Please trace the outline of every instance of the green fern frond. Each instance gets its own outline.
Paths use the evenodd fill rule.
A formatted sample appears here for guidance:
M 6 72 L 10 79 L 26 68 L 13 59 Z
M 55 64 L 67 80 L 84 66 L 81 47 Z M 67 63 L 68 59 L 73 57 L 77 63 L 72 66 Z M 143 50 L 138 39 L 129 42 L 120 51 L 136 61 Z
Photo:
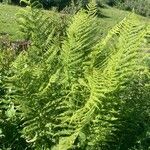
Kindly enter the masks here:
M 115 129 L 113 126 L 113 121 L 119 119 L 114 116 L 118 116 L 118 110 L 115 110 L 115 107 L 120 105 L 122 103 L 117 100 L 114 103 L 110 98 L 109 100 L 109 95 L 114 94 L 117 90 L 125 88 L 125 84 L 131 79 L 129 78 L 138 74 L 141 69 L 142 72 L 143 68 L 142 63 L 145 57 L 143 52 L 139 51 L 139 49 L 147 32 L 146 28 L 137 21 L 133 22 L 131 20 L 132 16 L 128 16 L 130 17 L 124 21 L 118 26 L 113 30 L 114 32 L 108 33 L 108 35 L 104 41 L 102 41 L 102 46 L 98 48 L 105 48 L 105 45 L 109 39 L 113 38 L 113 35 L 117 33 L 118 34 L 116 38 L 117 42 L 109 47 L 110 52 L 108 56 L 106 52 L 106 59 L 100 60 L 96 59 L 96 61 L 102 61 L 101 66 L 100 64 L 97 68 L 93 68 L 92 73 L 89 69 L 89 73 L 85 74 L 85 78 L 87 79 L 88 83 L 88 89 L 90 89 L 90 93 L 89 98 L 85 100 L 86 102 L 84 106 L 76 110 L 70 118 L 70 124 L 76 124 L 76 129 L 74 130 L 74 134 L 79 136 L 80 132 L 84 132 L 85 128 L 89 125 L 92 129 L 91 130 L 91 137 L 94 136 L 92 133 L 96 133 L 96 125 L 94 122 L 94 120 L 100 123 L 101 125 L 97 132 L 102 135 L 95 141 L 95 143 L 100 142 L 104 142 L 108 136 L 112 134 Z M 100 49 L 98 57 L 103 53 L 105 53 L 105 49 Z M 69 138 L 64 136 L 64 140 L 66 140 L 69 144 Z M 93 121 L 93 126 L 91 125 Z M 89 137 L 90 141 L 92 139 Z M 133 17 L 135 20 L 134 14 Z
M 35 2 L 29 2 L 27 7 L 25 8 L 27 9 L 21 9 L 17 14 L 19 27 L 25 38 L 25 39 L 30 41 L 31 45 L 36 47 L 39 49 L 46 49 L 46 46 L 49 44 L 53 43 L 54 40 L 58 38 L 59 34 L 59 32 L 58 31 L 57 35 L 55 31 L 59 29 L 56 28 L 60 28 L 60 24 L 58 23 L 61 19 L 59 18 L 61 17 L 56 14 L 52 14 L 48 17 L 47 18 L 44 14 L 42 5 L 37 1 L 33 1 Z M 55 33 L 55 37 L 54 35 Z M 53 35 L 53 39 L 52 37 Z
M 67 30 L 67 39 L 63 42 L 62 49 L 63 50 L 62 54 L 63 64 L 65 67 L 65 71 L 68 78 L 78 76 L 78 77 L 83 75 L 79 74 L 84 70 L 85 65 L 89 58 L 88 59 L 88 55 L 91 53 L 91 49 L 94 45 L 96 41 L 97 37 L 97 30 L 96 19 L 87 14 L 83 11 L 80 11 L 73 17 L 72 22 Z
M 98 10 L 97 9 L 97 5 L 96 0 L 90 0 L 89 4 L 87 5 L 88 13 L 89 15 L 94 16 L 96 15 Z

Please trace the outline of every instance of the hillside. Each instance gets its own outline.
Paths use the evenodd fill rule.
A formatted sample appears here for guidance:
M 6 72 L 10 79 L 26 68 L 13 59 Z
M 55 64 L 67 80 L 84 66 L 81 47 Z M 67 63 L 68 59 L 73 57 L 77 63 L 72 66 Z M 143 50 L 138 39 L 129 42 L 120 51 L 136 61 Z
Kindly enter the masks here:
M 21 34 L 19 32 L 17 23 L 16 19 L 16 13 L 19 11 L 20 7 L 16 6 L 4 5 L 0 4 L 0 33 L 8 33 L 10 36 L 12 40 L 17 40 L 22 38 Z M 103 18 L 99 18 L 99 24 L 102 28 L 102 34 L 108 33 L 107 32 L 107 31 L 121 20 L 130 13 L 127 11 L 120 10 L 115 8 L 107 7 L 109 8 L 102 8 L 101 11 L 104 15 L 104 17 Z M 149 23 L 150 23 L 150 19 L 143 17 L 139 16 L 142 22 Z M 49 15 L 50 13 L 50 11 L 44 11 L 46 15 Z

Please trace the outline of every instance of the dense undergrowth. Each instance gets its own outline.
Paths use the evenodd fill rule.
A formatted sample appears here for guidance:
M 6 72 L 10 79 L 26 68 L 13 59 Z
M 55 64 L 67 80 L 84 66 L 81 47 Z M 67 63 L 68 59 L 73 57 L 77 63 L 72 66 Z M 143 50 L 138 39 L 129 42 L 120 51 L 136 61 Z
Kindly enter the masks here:
M 148 44 L 149 34 L 149 26 L 140 22 L 135 14 L 131 14 L 125 18 L 118 24 L 109 31 L 105 38 L 101 39 L 99 32 L 101 30 L 97 24 L 97 11 L 95 3 L 91 2 L 88 6 L 88 10 L 81 9 L 71 17 L 67 18 L 61 17 L 54 13 L 50 18 L 45 17 L 40 8 L 42 8 L 41 4 L 34 2 L 24 10 L 18 13 L 20 29 L 24 36 L 31 44 L 27 51 L 22 51 L 19 55 L 14 51 L 10 49 L 4 49 L 0 51 L 0 101 L 0 148 L 3 150 L 23 150 L 27 149 L 44 150 L 122 150 L 148 150 L 150 139 L 150 78 L 149 53 L 143 47 Z

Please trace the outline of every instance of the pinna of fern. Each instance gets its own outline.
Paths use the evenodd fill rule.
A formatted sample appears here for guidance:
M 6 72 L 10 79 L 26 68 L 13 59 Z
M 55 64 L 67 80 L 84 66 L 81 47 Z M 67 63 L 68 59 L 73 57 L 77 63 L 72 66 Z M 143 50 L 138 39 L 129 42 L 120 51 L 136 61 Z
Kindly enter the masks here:
M 34 149 L 53 149 L 57 150 L 78 149 L 111 149 L 111 147 L 121 147 L 126 141 L 119 139 L 120 133 L 123 140 L 123 135 L 124 131 L 122 127 L 124 123 L 129 121 L 128 117 L 135 113 L 140 114 L 139 107 L 141 103 L 138 101 L 140 96 L 143 104 L 141 110 L 147 115 L 145 107 L 149 108 L 149 98 L 147 94 L 147 88 L 149 91 L 149 69 L 143 61 L 149 56 L 142 51 L 140 51 L 140 47 L 147 33 L 147 28 L 139 22 L 135 15 L 131 14 L 109 32 L 105 38 L 99 41 L 98 33 L 98 29 L 95 16 L 82 10 L 75 14 L 67 28 L 65 40 L 56 42 L 56 37 L 54 37 L 56 30 L 50 30 L 49 39 L 50 43 L 45 47 L 41 47 L 31 46 L 27 52 L 22 52 L 14 62 L 11 68 L 14 74 L 9 80 L 9 85 L 12 91 L 11 96 L 17 110 L 23 122 L 23 126 L 22 135 L 28 143 L 31 143 Z M 138 85 L 140 90 L 135 93 L 131 89 Z M 129 104 L 131 100 L 135 102 L 133 110 Z M 41 38 L 36 29 L 34 31 L 36 35 Z M 135 141 L 131 145 L 127 149 L 132 147 Z M 131 120 L 134 125 L 134 118 Z M 62 46 L 57 44 L 62 42 Z M 114 142 L 117 138 L 118 143 Z M 142 92 L 142 87 L 144 87 Z

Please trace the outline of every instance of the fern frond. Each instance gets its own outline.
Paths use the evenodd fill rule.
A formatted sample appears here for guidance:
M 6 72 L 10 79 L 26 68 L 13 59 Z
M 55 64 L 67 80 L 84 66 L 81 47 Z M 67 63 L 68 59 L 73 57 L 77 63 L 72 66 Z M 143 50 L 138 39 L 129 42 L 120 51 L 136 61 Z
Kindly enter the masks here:
M 60 16 L 59 16 L 56 14 L 52 14 L 48 17 L 45 16 L 42 8 L 43 8 L 41 4 L 37 1 L 33 1 L 35 2 L 29 2 L 27 7 L 25 8 L 27 9 L 21 9 L 17 14 L 18 22 L 20 30 L 23 34 L 26 40 L 29 40 L 31 43 L 31 45 L 36 47 L 39 49 L 46 49 L 47 45 L 53 43 L 57 38 L 59 34 L 59 31 L 56 35 L 56 31 L 54 34 L 54 31 L 59 30 L 56 28 L 60 28 L 60 24 L 58 23 L 60 20 Z M 53 37 L 53 38 L 51 37 L 52 35 Z M 55 37 L 54 35 L 55 33 Z
M 97 9 L 97 5 L 96 0 L 90 0 L 89 4 L 87 6 L 88 11 L 89 15 L 94 16 L 96 15 L 98 10 Z
M 61 104 L 63 99 L 59 98 L 64 94 L 56 91 L 62 88 L 61 84 L 55 82 L 61 79 L 59 73 L 61 69 L 59 59 L 59 55 L 58 55 L 60 48 L 57 44 L 53 38 L 57 34 L 55 29 L 48 29 L 54 25 L 50 25 L 47 30 L 48 32 L 51 31 L 51 33 L 45 33 L 48 35 L 45 40 L 42 44 L 40 48 L 33 44 L 28 51 L 20 53 L 16 60 L 12 64 L 11 70 L 13 74 L 9 79 L 9 85 L 11 85 L 11 98 L 13 99 L 17 109 L 18 114 L 19 113 L 23 123 L 22 125 L 23 129 L 22 131 L 22 135 L 26 140 L 27 142 L 31 143 L 36 143 L 36 147 L 41 147 L 39 148 L 48 147 L 52 147 L 56 142 L 58 135 L 55 135 L 57 130 L 57 126 L 60 122 L 59 117 L 55 118 L 57 116 L 59 116 L 60 112 L 64 111 L 65 107 Z M 40 35 L 35 29 L 32 35 L 36 35 L 39 40 L 43 35 Z M 46 32 L 44 27 L 41 31 Z M 38 111 L 35 110 L 39 107 Z M 35 40 L 34 38 L 31 39 Z
M 102 61 L 100 66 L 95 66 L 96 68 L 90 69 L 88 73 L 86 71 L 85 77 L 87 80 L 88 88 L 90 92 L 89 98 L 85 99 L 85 105 L 76 110 L 70 118 L 70 124 L 75 124 L 76 129 L 74 130 L 74 134 L 79 136 L 80 132 L 84 132 L 88 125 L 91 127 L 91 139 L 89 136 L 89 140 L 91 140 L 95 143 L 101 142 L 102 144 L 107 138 L 107 137 L 111 135 L 115 129 L 113 126 L 113 121 L 119 119 L 114 116 L 117 116 L 119 112 L 114 107 L 121 105 L 122 102 L 119 101 L 119 99 L 114 102 L 108 97 L 117 91 L 117 90 L 126 88 L 125 84 L 127 84 L 131 77 L 135 76 L 140 73 L 138 72 L 143 68 L 142 63 L 145 57 L 143 52 L 139 51 L 140 46 L 142 43 L 147 32 L 146 28 L 137 21 L 133 22 L 131 20 L 132 16 L 129 16 L 129 18 L 122 22 L 119 26 L 119 28 L 113 29 L 114 33 L 108 33 L 108 35 L 104 41 L 102 41 L 102 46 L 98 48 L 104 48 L 99 50 L 99 55 L 97 56 L 104 55 L 100 53 L 105 53 L 105 45 L 109 39 L 113 38 L 112 34 L 113 35 L 117 33 L 118 35 L 117 39 L 117 43 L 113 44 L 113 45 L 109 47 L 110 52 L 108 56 L 106 52 L 106 59 L 99 60 L 94 58 L 97 61 Z M 92 133 L 98 133 L 102 135 L 98 139 L 92 140 L 93 135 Z M 101 125 L 97 132 L 96 131 L 96 125 L 95 121 L 101 124 Z M 69 144 L 69 138 L 64 136 L 64 140 L 67 140 Z M 133 17 L 135 20 L 134 14 Z M 97 62 L 94 63 L 97 64 Z
M 63 64 L 65 67 L 65 71 L 68 78 L 72 77 L 83 76 L 80 74 L 86 65 L 85 65 L 89 58 L 88 59 L 88 55 L 91 53 L 91 49 L 94 45 L 96 41 L 97 37 L 97 32 L 96 19 L 87 14 L 84 11 L 80 11 L 73 17 L 72 22 L 67 30 L 67 39 L 63 42 L 62 49 L 63 50 L 62 54 Z

